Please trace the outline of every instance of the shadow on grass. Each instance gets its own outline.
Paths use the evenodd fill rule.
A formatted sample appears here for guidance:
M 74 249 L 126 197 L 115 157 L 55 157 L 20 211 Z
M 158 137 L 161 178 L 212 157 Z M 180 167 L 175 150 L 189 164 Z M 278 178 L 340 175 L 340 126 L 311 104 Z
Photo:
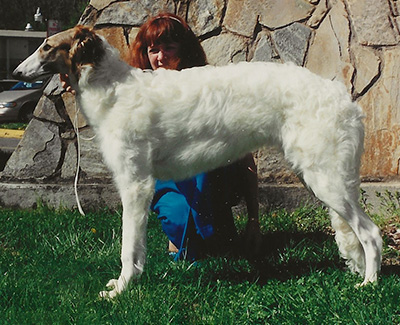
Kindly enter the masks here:
M 332 236 L 322 232 L 302 233 L 278 232 L 262 235 L 262 239 L 259 250 L 252 256 L 248 254 L 244 255 L 255 268 L 259 274 L 259 282 L 264 282 L 270 279 L 277 279 L 283 281 L 296 276 L 306 275 L 313 270 L 325 270 L 333 267 L 341 269 L 344 265 L 337 255 L 333 256 L 327 256 L 321 252 L 323 246 L 328 242 L 332 243 L 334 240 Z M 296 255 L 302 248 L 304 257 Z M 300 250 L 298 246 L 303 246 Z
M 274 232 L 272 233 L 264 234 L 252 253 L 244 252 L 242 247 L 231 252 L 226 255 L 226 263 L 219 268 L 211 270 L 207 277 L 210 281 L 221 280 L 226 280 L 235 283 L 242 283 L 243 281 L 256 282 L 261 285 L 271 280 L 285 281 L 294 277 L 298 277 L 306 275 L 316 271 L 324 271 L 332 268 L 337 269 L 348 270 L 343 259 L 340 258 L 333 235 L 321 232 L 303 233 L 281 232 Z M 400 265 L 382 265 L 381 275 L 400 275 Z M 237 266 L 238 261 L 245 259 L 250 263 L 251 268 Z M 244 239 L 239 238 L 239 243 Z
M 382 275 L 400 275 L 400 265 L 382 265 L 381 272 Z
M 237 248 L 224 255 L 227 263 L 218 269 L 213 269 L 208 276 L 211 281 L 222 279 L 237 283 L 245 281 L 256 282 L 261 285 L 272 279 L 283 281 L 299 276 L 306 275 L 315 270 L 323 271 L 329 268 L 345 268 L 344 262 L 339 258 L 338 253 L 332 253 L 332 249 L 323 247 L 335 245 L 333 236 L 322 232 L 303 233 L 283 232 L 274 232 L 265 234 L 252 246 L 251 253 L 242 246 L 244 239 L 239 237 Z M 249 268 L 237 266 L 239 260 L 247 259 L 251 267 Z

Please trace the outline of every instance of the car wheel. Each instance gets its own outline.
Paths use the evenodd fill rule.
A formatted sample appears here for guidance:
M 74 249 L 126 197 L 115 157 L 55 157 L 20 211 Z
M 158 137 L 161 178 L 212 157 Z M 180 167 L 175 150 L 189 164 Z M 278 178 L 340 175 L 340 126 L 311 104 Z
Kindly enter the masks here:
M 24 106 L 21 109 L 19 116 L 19 120 L 24 123 L 28 123 L 32 118 L 33 116 L 33 112 L 35 108 L 36 107 L 32 104 L 28 104 Z

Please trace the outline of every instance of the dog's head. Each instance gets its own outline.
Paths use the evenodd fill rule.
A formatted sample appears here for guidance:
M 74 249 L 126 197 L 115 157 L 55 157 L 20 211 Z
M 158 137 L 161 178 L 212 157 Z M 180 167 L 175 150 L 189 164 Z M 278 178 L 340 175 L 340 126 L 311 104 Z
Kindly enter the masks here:
M 22 80 L 31 81 L 44 76 L 60 73 L 73 75 L 79 79 L 80 69 L 85 65 L 95 65 L 101 58 L 104 54 L 101 38 L 90 28 L 82 26 L 77 26 L 73 28 L 59 33 L 47 38 L 39 48 L 16 68 L 13 73 L 14 77 Z

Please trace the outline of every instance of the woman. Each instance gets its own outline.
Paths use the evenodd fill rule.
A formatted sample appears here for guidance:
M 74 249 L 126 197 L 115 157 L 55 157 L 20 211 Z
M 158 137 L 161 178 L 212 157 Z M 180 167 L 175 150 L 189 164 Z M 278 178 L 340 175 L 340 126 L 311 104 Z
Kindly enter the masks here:
M 200 174 L 190 179 L 181 182 L 165 181 L 157 181 L 155 194 L 151 207 L 161 221 L 163 230 L 170 240 L 169 250 L 177 253 L 176 258 L 198 259 L 206 254 L 215 252 L 223 253 L 232 246 L 236 239 L 237 233 L 234 225 L 231 207 L 238 203 L 238 199 L 245 197 L 249 218 L 247 231 L 258 231 L 258 196 L 256 167 L 251 153 L 243 159 L 235 163 L 208 173 Z M 155 70 L 160 68 L 181 70 L 187 68 L 207 65 L 206 56 L 200 43 L 185 21 L 173 14 L 163 13 L 148 20 L 140 29 L 132 46 L 130 64 L 135 67 Z

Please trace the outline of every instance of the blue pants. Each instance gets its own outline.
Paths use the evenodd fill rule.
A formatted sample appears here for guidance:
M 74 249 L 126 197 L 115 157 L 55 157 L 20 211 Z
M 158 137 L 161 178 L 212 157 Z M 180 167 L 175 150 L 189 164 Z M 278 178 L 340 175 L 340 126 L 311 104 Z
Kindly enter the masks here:
M 235 236 L 236 232 L 231 211 L 232 201 L 232 194 L 235 190 L 234 182 L 235 176 L 235 165 L 218 169 L 213 172 L 200 174 L 190 179 L 179 182 L 167 181 L 156 181 L 155 194 L 151 205 L 151 209 L 158 214 L 158 217 L 162 224 L 162 228 L 170 240 L 179 250 L 176 259 L 185 258 L 189 260 L 194 260 L 202 257 L 207 249 L 212 249 L 213 244 L 217 236 L 218 241 L 224 237 L 231 238 Z

